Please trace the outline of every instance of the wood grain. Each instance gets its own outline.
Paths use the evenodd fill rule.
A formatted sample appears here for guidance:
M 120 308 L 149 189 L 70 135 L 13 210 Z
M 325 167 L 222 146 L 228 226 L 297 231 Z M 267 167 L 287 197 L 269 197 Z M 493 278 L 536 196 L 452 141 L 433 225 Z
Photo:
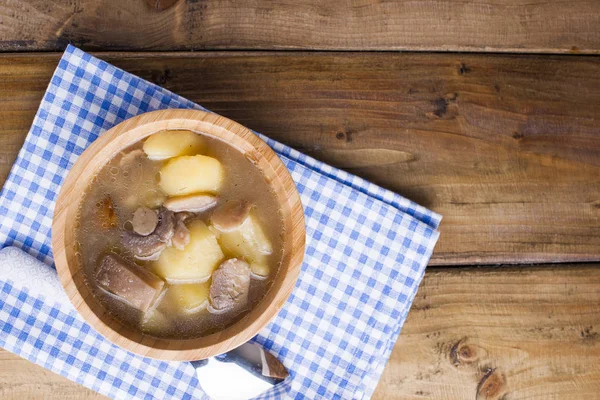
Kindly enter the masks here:
M 92 391 L 29 361 L 21 358 L 3 349 L 0 349 L 0 397 L 4 400 L 30 400 L 34 399 L 57 400 L 101 400 L 107 398 L 97 393 Z
M 555 56 L 482 56 L 478 55 L 359 53 L 276 53 L 260 54 L 239 52 L 234 54 L 212 53 L 188 54 L 101 54 L 103 58 L 303 152 L 382 185 L 442 214 L 441 236 L 431 263 L 439 265 L 584 261 L 600 260 L 600 75 L 600 60 L 595 57 Z M 2 55 L 0 63 L 0 180 L 6 177 L 57 62 L 57 55 Z
M 13 0 L 0 2 L 0 50 L 9 51 L 34 50 L 61 50 L 70 42 L 89 50 L 172 50 L 242 49 L 401 50 L 572 53 L 598 54 L 600 50 L 600 3 L 595 0 L 543 0 L 532 2 L 517 0 L 401 0 L 395 1 L 369 0 L 231 1 L 179 0 L 152 1 L 144 0 Z
M 487 269 L 435 269 L 427 271 L 407 320 L 377 389 L 374 399 L 558 399 L 600 399 L 600 264 L 587 266 L 573 265 Z

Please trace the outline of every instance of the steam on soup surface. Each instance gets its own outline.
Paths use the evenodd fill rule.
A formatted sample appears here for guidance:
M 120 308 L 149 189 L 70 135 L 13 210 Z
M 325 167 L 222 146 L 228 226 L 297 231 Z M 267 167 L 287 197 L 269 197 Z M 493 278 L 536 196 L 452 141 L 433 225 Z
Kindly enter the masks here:
M 221 330 L 243 317 L 264 297 L 277 271 L 283 255 L 281 214 L 274 194 L 259 169 L 239 151 L 223 141 L 190 131 L 169 130 L 159 132 L 121 152 L 101 169 L 84 195 L 78 215 L 76 227 L 76 253 L 82 265 L 88 286 L 108 312 L 123 323 L 156 337 L 177 338 L 199 337 Z

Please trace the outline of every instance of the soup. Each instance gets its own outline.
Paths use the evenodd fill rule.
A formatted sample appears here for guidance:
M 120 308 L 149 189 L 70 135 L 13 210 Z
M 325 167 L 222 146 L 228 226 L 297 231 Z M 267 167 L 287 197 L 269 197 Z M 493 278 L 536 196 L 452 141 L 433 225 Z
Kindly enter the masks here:
M 84 194 L 77 216 L 75 252 L 84 272 L 86 283 L 96 298 L 114 318 L 149 335 L 161 338 L 191 338 L 203 336 L 222 330 L 245 316 L 267 293 L 283 257 L 283 225 L 276 197 L 260 170 L 237 149 L 218 139 L 191 131 L 170 130 L 158 132 L 119 153 L 100 170 Z

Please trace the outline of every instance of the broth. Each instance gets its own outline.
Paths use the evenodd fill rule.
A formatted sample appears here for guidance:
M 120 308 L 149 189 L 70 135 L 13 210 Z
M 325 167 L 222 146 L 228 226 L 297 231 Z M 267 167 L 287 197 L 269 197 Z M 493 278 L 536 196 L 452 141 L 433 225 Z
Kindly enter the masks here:
M 218 139 L 198 133 L 202 141 L 202 150 L 199 154 L 219 160 L 222 168 L 222 176 L 217 193 L 209 190 L 209 195 L 215 195 L 216 204 L 206 210 L 189 213 L 175 211 L 173 222 L 180 216 L 189 232 L 190 242 L 176 249 L 177 229 L 173 238 L 157 245 L 162 248 L 157 259 L 136 256 L 136 250 L 123 238 L 130 237 L 142 240 L 156 236 L 162 223 L 167 220 L 166 200 L 175 196 L 166 195 L 167 177 L 171 176 L 172 165 L 180 160 L 187 161 L 186 156 L 177 156 L 162 160 L 151 160 L 145 151 L 144 141 L 134 144 L 113 158 L 100 170 L 83 196 L 77 216 L 75 252 L 83 270 L 87 284 L 96 298 L 114 318 L 149 335 L 162 338 L 191 338 L 203 336 L 222 330 L 242 318 L 259 303 L 269 289 L 283 256 L 283 226 L 276 196 L 260 170 L 237 149 Z M 222 293 L 218 292 L 220 285 L 225 285 L 226 300 L 239 299 L 227 295 L 227 290 L 237 290 L 238 283 L 247 284 L 245 280 L 233 282 L 231 273 L 238 271 L 227 267 L 225 261 L 234 258 L 245 260 L 240 271 L 252 271 L 245 304 L 236 304 L 225 311 L 215 308 Z M 236 236 L 212 221 L 218 221 L 218 213 L 226 213 L 237 204 L 246 205 L 245 233 Z M 129 287 L 141 277 L 147 300 L 131 299 L 131 292 L 140 289 Z M 134 233 L 134 213 L 138 213 L 150 227 L 148 237 L 138 234 L 141 225 L 137 224 Z M 191 270 L 197 271 L 213 268 L 207 281 L 188 279 Z M 194 168 L 179 169 L 184 176 Z M 159 224 L 152 228 L 155 219 L 158 214 Z M 257 246 L 261 252 L 260 258 L 254 250 Z M 187 191 L 189 187 L 180 185 L 179 189 Z M 239 237 L 244 237 L 245 242 L 238 244 Z M 217 260 L 216 267 L 207 266 Z M 214 270 L 221 270 L 217 279 Z M 148 287 L 148 275 L 153 283 Z M 213 235 L 222 252 L 216 247 Z M 163 282 L 153 281 L 158 276 Z

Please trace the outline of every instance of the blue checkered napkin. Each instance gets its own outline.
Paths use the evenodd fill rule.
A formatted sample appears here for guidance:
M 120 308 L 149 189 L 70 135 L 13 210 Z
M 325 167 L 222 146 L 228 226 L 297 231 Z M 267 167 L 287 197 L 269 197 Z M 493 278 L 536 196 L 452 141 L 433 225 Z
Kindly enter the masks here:
M 4 348 L 59 374 L 108 396 L 121 399 L 134 397 L 151 399 L 180 398 L 190 399 L 203 397 L 193 370 L 188 364 L 153 360 L 136 356 L 110 343 L 87 325 L 72 306 L 61 287 L 55 271 L 47 265 L 14 247 L 6 247 L 0 251 L 0 273 L 3 278 L 0 282 L 0 343 Z
M 274 148 L 290 171 L 300 193 L 306 216 L 307 234 L 306 256 L 297 286 L 281 312 L 255 339 L 282 360 L 291 373 L 291 378 L 265 397 L 367 399 L 372 393 L 393 347 L 438 237 L 437 227 L 440 216 L 393 193 L 344 172 L 323 164 L 283 145 L 261 136 Z M 59 63 L 29 133 L 0 196 L 0 244 L 20 247 L 47 264 L 52 264 L 50 229 L 54 203 L 62 182 L 72 164 L 88 145 L 106 130 L 127 118 L 148 111 L 167 108 L 202 108 L 178 96 L 69 46 Z M 36 294 L 32 289 L 19 287 L 8 277 L 0 286 L 0 345 L 43 366 L 111 397 L 166 398 L 199 398 L 202 394 L 190 363 L 163 363 L 134 355 L 108 343 L 77 316 L 70 306 Z

